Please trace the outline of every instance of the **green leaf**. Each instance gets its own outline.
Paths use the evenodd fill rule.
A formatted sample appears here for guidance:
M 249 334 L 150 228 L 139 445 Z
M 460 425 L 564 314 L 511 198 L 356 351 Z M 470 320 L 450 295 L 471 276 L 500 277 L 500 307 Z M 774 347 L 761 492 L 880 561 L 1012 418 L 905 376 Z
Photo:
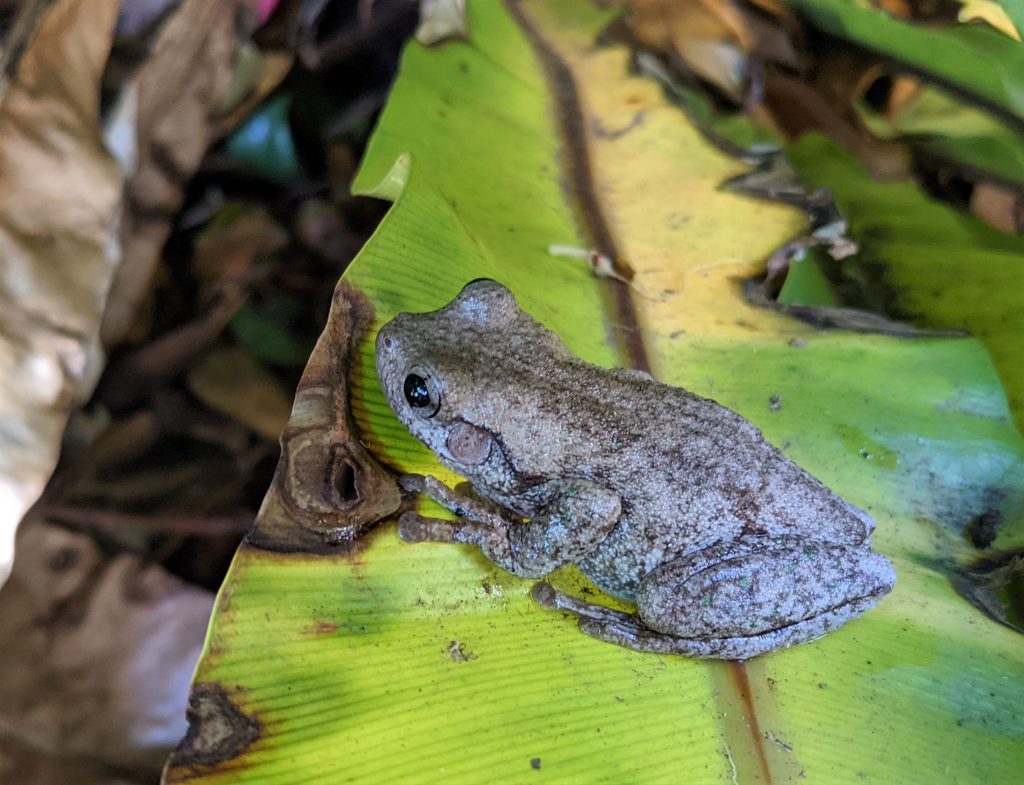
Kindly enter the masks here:
M 850 0 L 784 0 L 790 6 L 813 25 L 831 35 L 860 45 L 910 71 L 924 75 L 931 81 L 965 92 L 977 102 L 1000 111 L 1017 123 L 1024 123 L 1024 93 L 1021 89 L 1021 75 L 1024 71 L 1024 45 L 985 25 L 961 25 L 939 29 L 897 20 L 881 11 L 860 5 Z
M 808 249 L 805 255 L 790 262 L 785 280 L 777 298 L 778 302 L 787 305 L 837 306 L 839 303 L 819 265 L 819 257 L 824 254 L 814 249 Z
M 1024 658 L 1019 636 L 962 600 L 948 580 L 954 564 L 971 556 L 962 527 L 1013 491 L 1002 484 L 1024 455 L 990 359 L 975 339 L 906 339 L 820 330 L 745 301 L 741 279 L 758 273 L 771 251 L 806 228 L 795 209 L 746 199 L 719 186 L 746 169 L 708 144 L 654 83 L 631 75 L 625 48 L 593 45 L 609 15 L 573 0 L 469 4 L 471 40 L 431 49 L 411 45 L 357 181 L 356 190 L 396 200 L 389 214 L 345 276 L 372 303 L 377 326 L 399 311 L 436 309 L 474 278 L 493 277 L 512 287 L 523 307 L 558 332 L 579 356 L 606 366 L 647 361 L 656 377 L 712 397 L 748 416 L 787 454 L 878 520 L 875 542 L 897 565 L 897 588 L 876 610 L 813 643 L 739 664 L 642 654 L 589 639 L 570 620 L 529 600 L 530 582 L 504 574 L 469 546 L 401 543 L 389 523 L 347 555 L 315 556 L 242 547 L 223 588 L 196 678 L 203 695 L 217 694 L 166 777 L 168 782 L 538 782 L 871 782 L 1012 781 L 1024 763 Z M 351 405 L 364 443 L 394 468 L 454 479 L 398 422 L 384 401 L 374 373 L 372 332 L 360 342 Z M 551 255 L 550 245 L 596 249 L 632 266 L 635 290 L 595 278 L 579 259 Z M 588 584 L 574 568 L 551 576 L 556 587 L 579 596 Z
M 231 320 L 230 325 L 235 338 L 250 351 L 253 356 L 270 363 L 285 366 L 302 366 L 308 358 L 312 347 L 312 343 L 294 335 L 289 320 L 282 318 L 283 314 L 271 308 L 259 308 L 251 304 L 241 306 Z M 277 297 L 276 304 L 282 304 L 282 297 Z
M 1019 427 L 1024 424 L 1024 321 L 1021 310 L 1024 299 L 1024 239 L 999 232 L 967 213 L 928 198 L 912 183 L 876 183 L 849 153 L 823 136 L 810 134 L 786 151 L 808 190 L 828 185 L 862 252 L 843 262 L 847 274 L 884 293 L 879 304 L 891 313 L 903 314 L 925 327 L 967 329 L 985 344 L 996 363 Z
M 1021 135 L 989 113 L 967 104 L 941 89 L 930 87 L 924 89 L 892 118 L 883 118 L 860 101 L 854 106 L 872 133 L 882 138 L 899 138 L 929 156 L 956 162 L 976 175 L 980 173 L 989 178 L 1006 182 L 1024 183 L 1024 142 Z

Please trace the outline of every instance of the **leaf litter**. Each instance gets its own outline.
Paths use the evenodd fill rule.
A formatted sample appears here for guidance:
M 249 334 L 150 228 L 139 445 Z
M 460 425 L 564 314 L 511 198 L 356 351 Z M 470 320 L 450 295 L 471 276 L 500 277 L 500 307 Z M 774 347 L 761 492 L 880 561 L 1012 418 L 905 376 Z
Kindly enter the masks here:
M 0 240 L 5 258 L 0 275 L 0 361 L 5 381 L 0 392 L 0 583 L 8 576 L 18 522 L 17 559 L 0 595 L 4 648 L 0 670 L 0 779 L 23 782 L 156 782 L 168 752 L 184 737 L 188 686 L 218 587 L 241 538 L 249 531 L 274 472 L 300 373 L 331 308 L 334 284 L 384 211 L 377 203 L 348 196 L 348 182 L 396 65 L 399 46 L 415 26 L 415 7 L 399 2 L 382 18 L 376 10 L 354 26 L 320 4 L 322 35 L 348 35 L 349 48 L 308 69 L 295 56 L 294 22 L 312 2 L 93 2 L 58 0 L 0 14 L 8 74 L 0 106 L 0 153 L 6 198 L 0 201 Z M 236 155 L 230 140 L 275 95 L 300 95 L 300 103 L 316 94 L 317 108 L 269 116 L 275 134 L 294 140 L 295 166 L 282 178 L 265 153 Z

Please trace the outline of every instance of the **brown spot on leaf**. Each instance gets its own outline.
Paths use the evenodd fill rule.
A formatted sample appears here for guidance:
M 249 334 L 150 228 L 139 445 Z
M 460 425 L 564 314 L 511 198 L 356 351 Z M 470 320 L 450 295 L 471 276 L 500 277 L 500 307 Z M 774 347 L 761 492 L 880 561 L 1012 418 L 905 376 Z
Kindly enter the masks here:
M 245 714 L 233 701 L 223 686 L 211 683 L 193 685 L 187 712 L 189 726 L 186 735 L 169 758 L 164 778 L 164 783 L 174 783 L 186 781 L 196 774 L 199 767 L 206 767 L 236 758 L 246 751 L 260 735 L 262 727 L 258 720 Z
M 764 737 L 760 727 L 759 716 L 754 703 L 752 690 L 746 664 L 742 662 L 731 661 L 726 664 L 728 678 L 734 688 L 736 696 L 742 709 L 746 727 L 749 731 L 748 741 L 756 757 L 756 768 L 763 782 L 772 783 L 773 779 L 764 745 Z
M 321 619 L 316 619 L 312 624 L 305 627 L 301 631 L 303 635 L 322 635 L 331 633 L 339 629 L 339 624 Z
M 997 509 L 988 509 L 973 519 L 965 529 L 965 534 L 975 548 L 984 549 L 990 547 L 997 537 L 999 529 L 1004 519 L 1003 513 Z
M 1024 548 L 992 555 L 956 569 L 951 577 L 954 587 L 964 598 L 990 618 L 1018 632 L 1024 633 Z

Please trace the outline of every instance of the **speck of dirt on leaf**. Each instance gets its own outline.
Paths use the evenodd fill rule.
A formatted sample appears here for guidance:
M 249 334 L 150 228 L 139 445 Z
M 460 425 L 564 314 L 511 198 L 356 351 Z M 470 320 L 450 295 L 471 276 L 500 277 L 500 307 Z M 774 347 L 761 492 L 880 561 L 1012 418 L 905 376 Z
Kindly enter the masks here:
M 806 340 L 800 337 L 794 337 L 787 343 L 793 348 L 803 348 L 806 344 Z
M 457 640 L 452 640 L 448 646 L 447 651 L 453 662 L 460 663 L 477 659 L 478 655 L 466 649 L 464 644 Z
M 778 394 L 774 394 L 770 397 L 769 404 L 769 409 L 772 411 L 779 411 L 782 406 L 781 402 L 781 398 Z
M 541 766 L 541 758 L 532 758 L 530 762 L 531 767 L 536 770 L 540 770 Z

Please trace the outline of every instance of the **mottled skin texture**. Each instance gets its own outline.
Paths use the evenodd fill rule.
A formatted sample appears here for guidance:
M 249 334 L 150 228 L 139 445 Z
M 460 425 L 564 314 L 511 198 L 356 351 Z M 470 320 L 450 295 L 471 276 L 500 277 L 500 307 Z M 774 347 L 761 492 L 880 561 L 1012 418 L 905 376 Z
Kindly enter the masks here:
M 532 594 L 539 602 L 580 615 L 580 629 L 593 636 L 639 650 L 740 659 L 817 637 L 873 606 L 894 584 L 892 565 L 869 547 L 873 520 L 820 483 L 765 441 L 756 426 L 718 404 L 635 371 L 602 369 L 574 357 L 556 336 L 519 308 L 511 292 L 493 281 L 475 281 L 440 311 L 399 315 L 379 331 L 376 368 L 387 399 L 401 421 L 451 469 L 469 479 L 478 500 L 453 490 L 431 477 L 406 476 L 405 487 L 426 493 L 457 515 L 455 522 L 405 514 L 399 524 L 403 539 L 473 543 L 507 572 L 538 578 L 567 563 L 575 563 L 605 592 L 636 604 L 634 616 L 584 603 L 539 583 Z

